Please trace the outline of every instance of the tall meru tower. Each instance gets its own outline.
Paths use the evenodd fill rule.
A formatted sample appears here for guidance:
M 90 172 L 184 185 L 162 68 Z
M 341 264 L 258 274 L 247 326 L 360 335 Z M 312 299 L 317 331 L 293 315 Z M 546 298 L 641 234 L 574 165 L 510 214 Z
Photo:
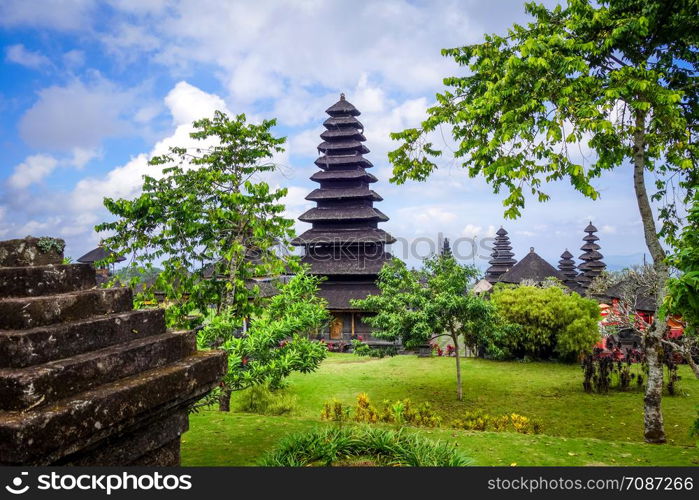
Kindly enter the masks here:
M 363 134 L 364 127 L 357 118 L 361 113 L 341 93 L 340 100 L 325 111 L 330 116 L 323 122 L 326 129 L 320 136 L 323 141 L 317 148 L 321 155 L 314 163 L 321 169 L 309 178 L 320 185 L 305 198 L 317 204 L 299 217 L 300 221 L 311 223 L 313 227 L 291 241 L 293 245 L 305 247 L 305 254 L 301 262 L 310 264 L 312 274 L 327 277 L 321 285 L 320 295 L 326 299 L 333 319 L 323 336 L 333 341 L 346 341 L 359 336 L 373 343 L 369 336 L 370 327 L 362 321 L 363 313 L 351 305 L 350 301 L 378 293 L 376 283 L 377 275 L 384 263 L 392 258 L 385 250 L 385 246 L 396 241 L 391 235 L 378 227 L 378 223 L 387 221 L 388 217 L 372 205 L 383 199 L 369 187 L 378 180 L 366 170 L 374 165 L 362 155 L 370 151 L 362 144 L 366 139 Z

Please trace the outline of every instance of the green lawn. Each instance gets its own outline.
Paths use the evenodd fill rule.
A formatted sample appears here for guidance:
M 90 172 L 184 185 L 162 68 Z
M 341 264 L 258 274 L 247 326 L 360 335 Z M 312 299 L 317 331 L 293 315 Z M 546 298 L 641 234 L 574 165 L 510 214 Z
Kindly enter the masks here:
M 319 416 L 323 403 L 334 398 L 352 405 L 358 392 L 366 392 L 375 403 L 407 397 L 416 402 L 429 401 L 446 423 L 467 410 L 479 409 L 494 415 L 516 412 L 543 422 L 543 434 L 537 436 L 503 433 L 457 431 L 445 428 L 413 430 L 434 438 L 453 441 L 480 465 L 577 465 L 596 464 L 621 465 L 699 465 L 699 451 L 688 434 L 688 428 L 696 417 L 696 406 L 699 402 L 699 383 L 685 366 L 681 372 L 680 395 L 664 398 L 663 406 L 669 443 L 665 445 L 648 445 L 642 442 L 642 392 L 634 391 L 603 396 L 583 393 L 581 386 L 581 369 L 577 366 L 548 363 L 498 362 L 468 359 L 463 362 L 464 402 L 455 401 L 454 360 L 449 358 L 418 358 L 414 356 L 401 356 L 377 360 L 334 354 L 327 359 L 316 373 L 291 376 L 287 392 L 297 397 L 297 407 L 289 416 L 266 416 L 237 413 L 223 414 L 216 411 L 206 411 L 190 416 L 190 431 L 183 436 L 182 465 L 251 465 L 285 435 L 322 425 Z

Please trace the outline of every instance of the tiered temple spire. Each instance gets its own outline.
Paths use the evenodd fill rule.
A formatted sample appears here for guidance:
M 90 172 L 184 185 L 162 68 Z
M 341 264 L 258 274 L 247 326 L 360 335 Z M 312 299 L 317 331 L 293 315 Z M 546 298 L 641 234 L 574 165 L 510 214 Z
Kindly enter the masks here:
M 485 279 L 492 284 L 498 281 L 500 277 L 517 263 L 517 260 L 513 258 L 514 256 L 507 231 L 502 227 L 497 231 L 490 262 L 491 266 L 486 270 Z
M 293 240 L 292 244 L 305 247 L 305 254 L 302 261 L 311 265 L 311 273 L 326 276 L 327 280 L 321 286 L 321 293 L 329 302 L 330 309 L 353 309 L 349 301 L 354 298 L 363 298 L 369 293 L 377 293 L 374 283 L 381 266 L 392 257 L 384 251 L 384 246 L 395 241 L 393 237 L 378 227 L 378 223 L 387 221 L 388 217 L 372 205 L 383 198 L 368 187 L 377 181 L 376 177 L 366 171 L 373 164 L 362 156 L 370 151 L 364 146 L 363 126 L 356 117 L 361 113 L 341 94 L 340 100 L 325 111 L 330 117 L 323 122 L 326 129 L 321 135 L 323 142 L 317 147 L 321 155 L 314 163 L 322 170 L 315 173 L 310 178 L 320 186 L 307 196 L 307 200 L 316 202 L 316 206 L 300 216 L 299 220 L 313 224 L 311 228 Z
M 584 230 L 587 234 L 583 239 L 585 243 L 580 249 L 584 252 L 579 258 L 583 261 L 578 267 L 580 274 L 577 278 L 577 282 L 584 288 L 587 288 L 594 279 L 600 275 L 602 271 L 606 268 L 606 264 L 602 261 L 603 255 L 598 251 L 601 247 L 596 242 L 600 240 L 595 234 L 598 230 L 591 222 Z
M 448 238 L 444 238 L 441 254 L 448 257 L 453 257 L 452 251 L 450 245 L 449 239 Z
M 577 271 L 575 262 L 573 259 L 573 255 L 566 249 L 561 256 L 561 258 L 559 261 L 558 269 L 565 278 L 564 283 L 569 287 L 577 285 L 578 272 Z

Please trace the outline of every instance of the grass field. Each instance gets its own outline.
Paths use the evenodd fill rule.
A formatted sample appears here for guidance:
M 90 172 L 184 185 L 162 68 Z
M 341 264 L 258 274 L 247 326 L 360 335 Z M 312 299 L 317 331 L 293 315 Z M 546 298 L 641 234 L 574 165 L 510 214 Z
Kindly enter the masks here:
M 464 401 L 455 400 L 454 359 L 401 356 L 378 360 L 335 354 L 329 357 L 316 373 L 291 376 L 286 393 L 296 398 L 296 406 L 289 415 L 269 416 L 239 413 L 223 414 L 214 410 L 191 415 L 189 432 L 183 436 L 182 465 L 254 465 L 261 456 L 287 434 L 322 426 L 319 417 L 323 403 L 334 398 L 352 405 L 358 392 L 366 392 L 374 402 L 409 398 L 415 402 L 428 401 L 446 423 L 468 410 L 479 409 L 493 415 L 516 412 L 543 422 L 543 433 L 535 436 L 507 433 L 458 431 L 446 428 L 410 430 L 437 439 L 453 441 L 479 465 L 699 465 L 699 450 L 687 432 L 695 417 L 699 400 L 699 383 L 685 366 L 681 369 L 680 395 L 664 397 L 663 408 L 669 442 L 665 445 L 646 445 L 642 439 L 643 396 L 640 391 L 594 395 L 583 393 L 581 386 L 581 372 L 579 366 L 550 363 L 497 362 L 475 359 L 464 360 Z M 233 397 L 247 397 L 244 392 Z

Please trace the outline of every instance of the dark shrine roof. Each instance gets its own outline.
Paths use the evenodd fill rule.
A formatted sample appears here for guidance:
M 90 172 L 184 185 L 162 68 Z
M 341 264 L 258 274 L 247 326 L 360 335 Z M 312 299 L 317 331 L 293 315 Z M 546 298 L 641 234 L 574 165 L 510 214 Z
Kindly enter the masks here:
M 108 250 L 101 246 L 99 246 L 77 259 L 77 262 L 84 263 L 92 263 L 103 260 L 110 256 L 114 254 L 112 251 Z M 127 259 L 120 255 L 116 257 L 116 262 L 121 262 Z
M 344 94 L 340 94 L 340 100 L 328 108 L 326 109 L 326 113 L 332 116 L 344 115 L 357 116 L 361 114 L 350 102 L 346 100 Z
M 566 281 L 566 277 L 537 254 L 532 247 L 530 252 L 499 278 L 499 282 L 519 284 L 524 280 L 532 280 L 536 282 L 544 281 L 548 278 L 556 278 L 562 281 Z
M 337 128 L 326 130 L 321 133 L 320 137 L 325 141 L 338 138 L 345 139 L 355 139 L 359 141 L 365 141 L 366 139 L 362 133 L 355 128 L 351 127 L 346 127 L 344 128 Z
M 328 301 L 328 309 L 335 310 L 351 310 L 358 311 L 361 310 L 351 305 L 351 300 L 363 299 L 370 295 L 376 295 L 380 293 L 379 289 L 373 281 L 365 282 L 324 282 L 320 284 L 319 296 Z
M 331 231 L 314 229 L 310 229 L 292 240 L 292 245 L 327 244 L 344 244 L 355 243 L 359 244 L 370 243 L 382 243 L 387 244 L 394 243 L 396 240 L 384 230 L 375 228 L 364 228 L 366 229 L 346 230 L 335 230 Z
M 383 230 L 377 228 L 377 224 L 388 220 L 387 216 L 374 207 L 374 203 L 382 201 L 381 196 L 368 187 L 378 179 L 364 170 L 373 166 L 363 155 L 370 151 L 366 146 L 363 126 L 356 118 L 360 113 L 342 94 L 340 100 L 326 110 L 330 117 L 323 122 L 326 129 L 322 134 L 318 149 L 322 154 L 314 163 L 322 170 L 313 174 L 311 180 L 320 183 L 320 187 L 312 192 L 305 198 L 318 204 L 298 217 L 300 221 L 311 223 L 313 227 L 292 240 L 292 245 L 305 246 L 305 254 L 302 261 L 310 265 L 313 274 L 329 277 L 328 281 L 321 283 L 321 295 L 329 301 L 331 309 L 350 309 L 349 300 L 355 298 L 364 298 L 370 291 L 377 292 L 374 281 L 383 264 L 392 257 L 385 250 L 385 245 L 395 242 L 394 238 Z
M 311 208 L 299 217 L 299 221 L 308 222 L 333 221 L 353 221 L 357 220 L 370 221 L 386 221 L 390 219 L 378 209 L 371 207 L 341 208 Z
M 374 191 L 367 188 L 344 188 L 324 189 L 320 188 L 313 191 L 304 198 L 309 201 L 324 200 L 332 200 L 357 199 L 368 198 L 374 201 L 380 201 L 384 199 Z
M 360 154 L 352 154 L 350 155 L 344 155 L 334 156 L 324 155 L 315 160 L 314 162 L 317 166 L 328 170 L 334 167 L 350 168 L 359 165 L 365 168 L 370 168 L 374 166 L 369 160 L 365 158 Z
M 349 170 L 329 170 L 316 172 L 309 178 L 312 180 L 317 182 L 329 180 L 364 180 L 369 183 L 377 182 L 377 178 L 373 174 L 366 172 L 362 167 L 357 169 Z
M 385 253 L 377 257 L 367 256 L 359 256 L 352 258 L 322 258 L 309 255 L 304 256 L 301 260 L 302 263 L 311 265 L 314 273 L 328 276 L 339 275 L 377 275 L 385 263 L 391 260 L 391 254 Z

